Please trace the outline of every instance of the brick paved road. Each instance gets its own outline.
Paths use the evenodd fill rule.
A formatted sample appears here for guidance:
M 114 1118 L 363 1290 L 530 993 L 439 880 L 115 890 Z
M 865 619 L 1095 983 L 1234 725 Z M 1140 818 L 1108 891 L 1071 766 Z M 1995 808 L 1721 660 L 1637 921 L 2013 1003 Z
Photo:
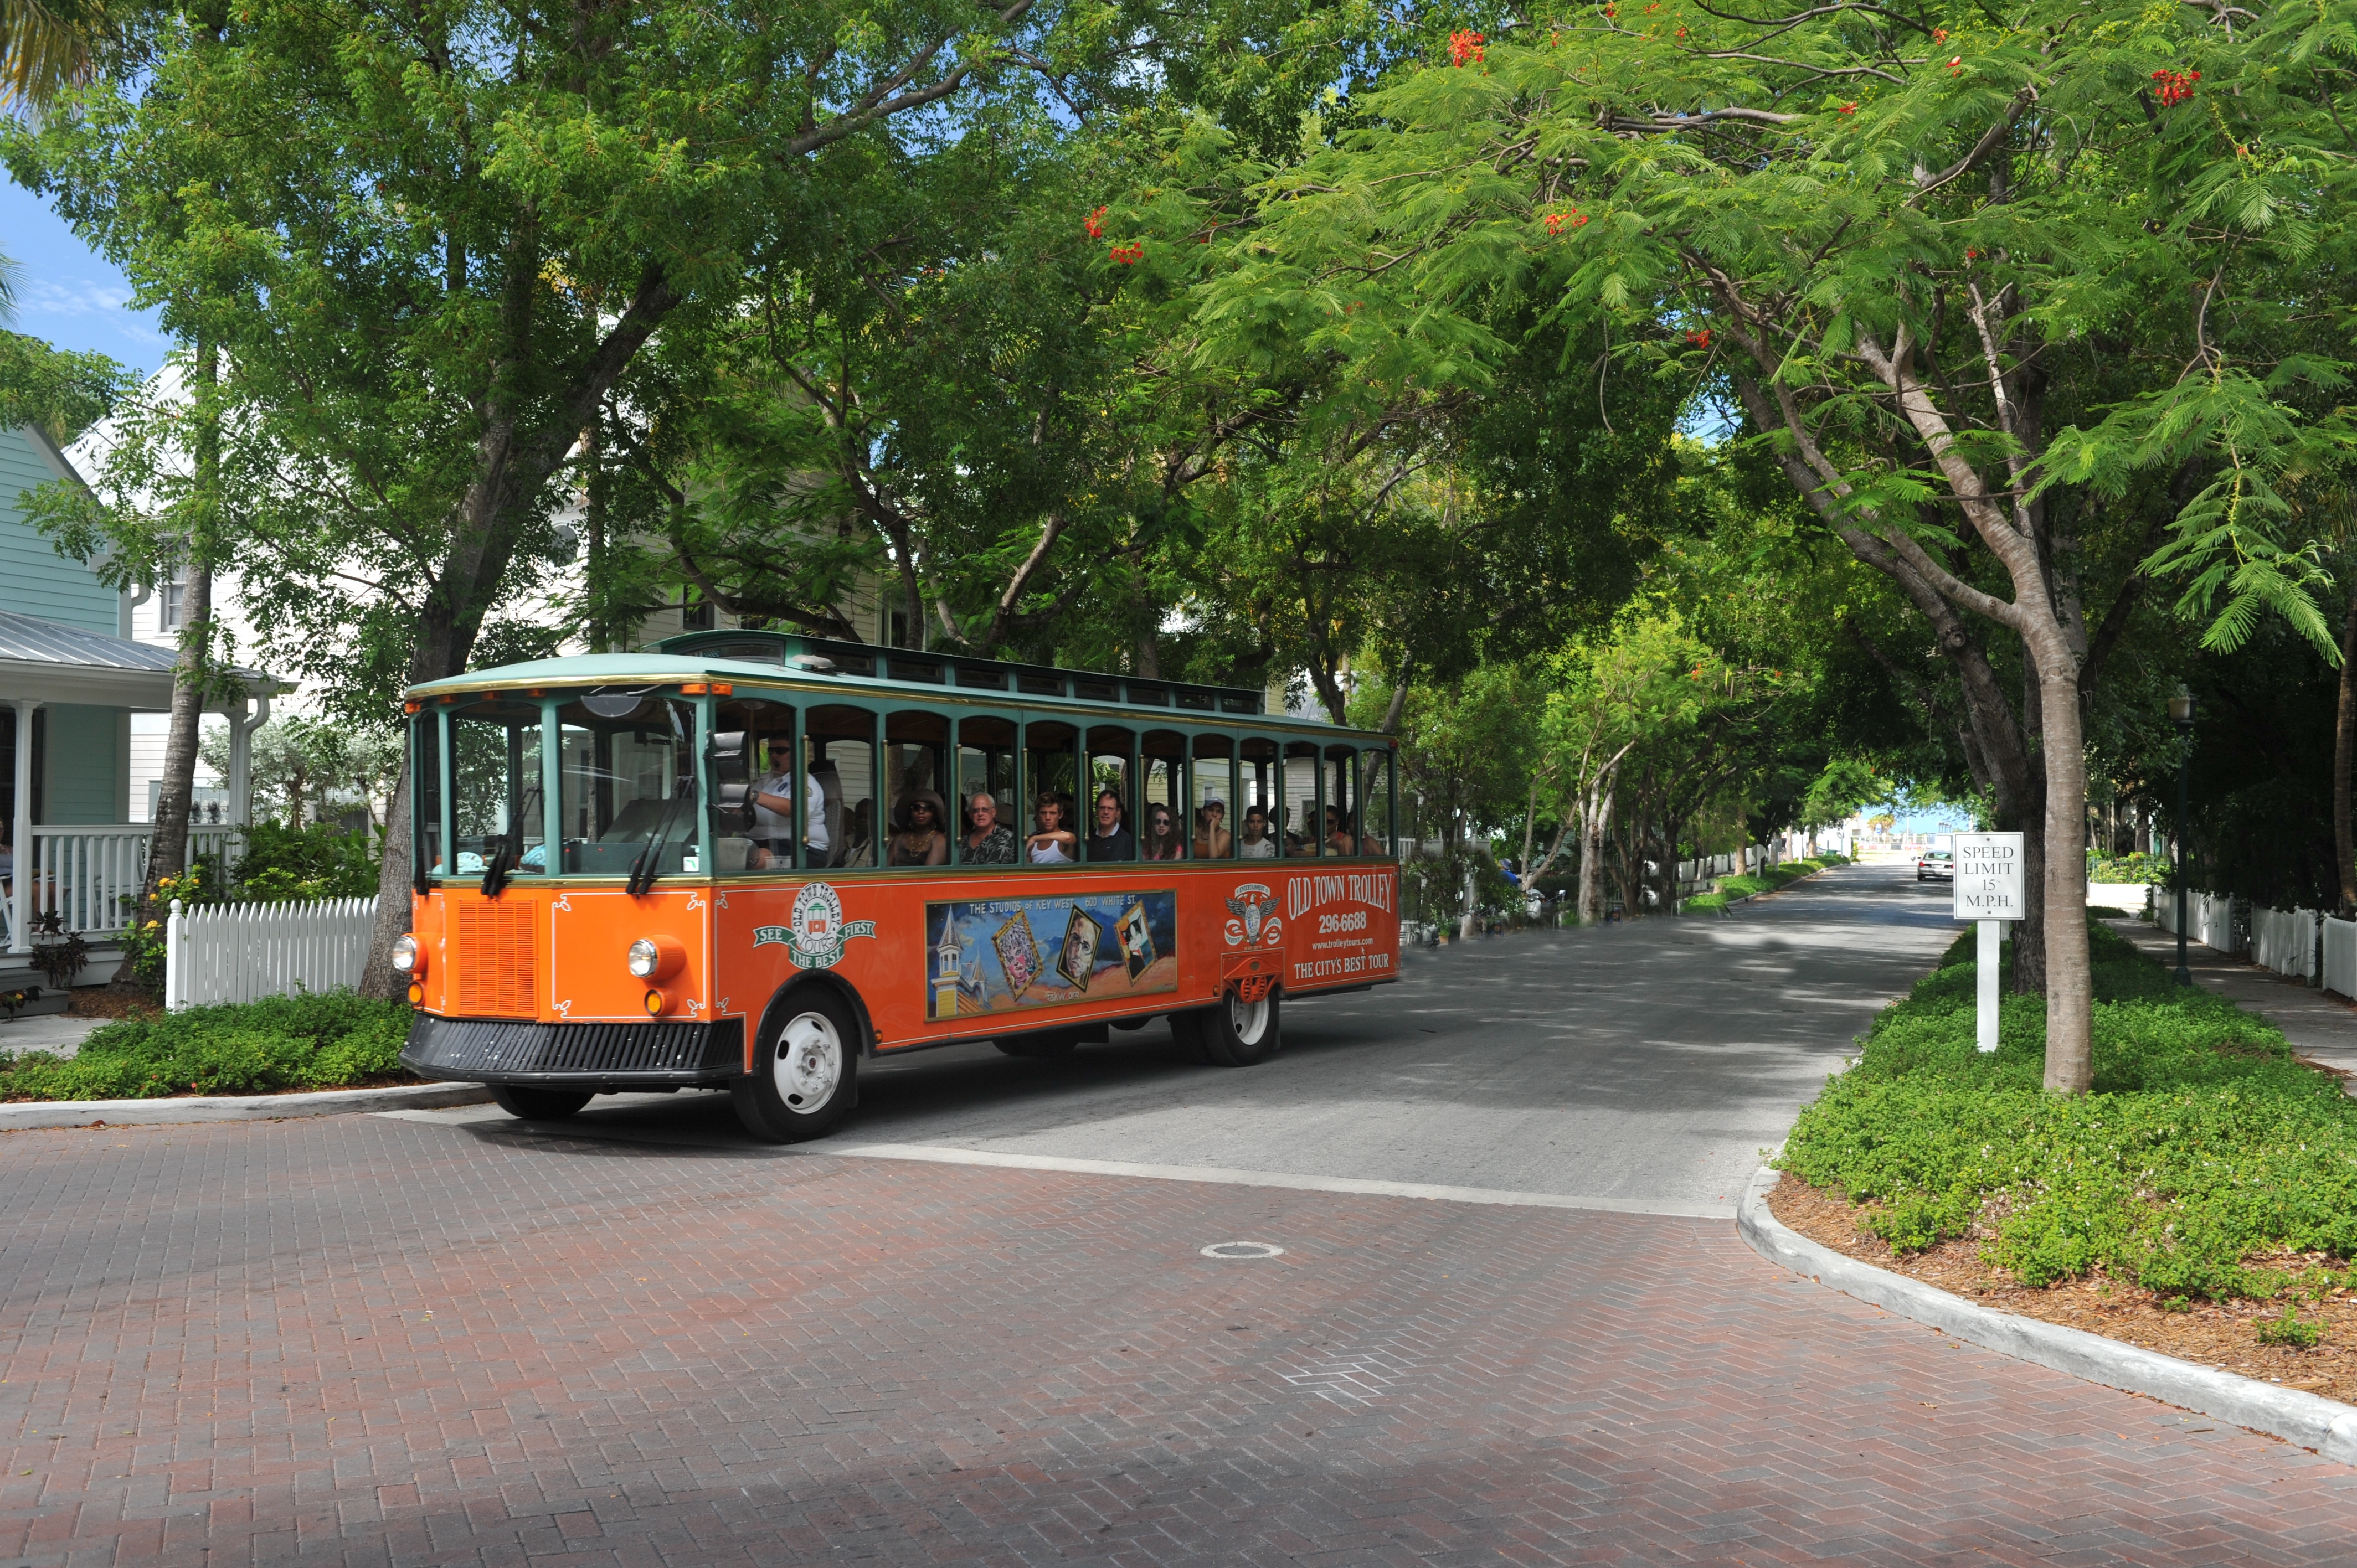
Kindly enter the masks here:
M 1746 1251 L 1725 1221 L 762 1151 L 709 1137 L 520 1136 L 497 1123 L 371 1117 L 281 1123 L 0 1135 L 0 1563 L 2344 1563 L 2357 1557 L 2357 1474 L 2266 1439 L 1986 1355 L 1781 1273 Z M 1243 1239 L 1286 1249 L 1262 1262 L 1207 1260 L 1202 1246 Z

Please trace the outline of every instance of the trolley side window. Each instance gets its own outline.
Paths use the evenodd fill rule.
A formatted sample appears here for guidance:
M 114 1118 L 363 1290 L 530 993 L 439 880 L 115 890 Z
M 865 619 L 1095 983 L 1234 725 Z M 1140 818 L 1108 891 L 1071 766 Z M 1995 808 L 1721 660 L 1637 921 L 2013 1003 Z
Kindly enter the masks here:
M 1136 825 L 1137 853 L 1140 859 L 1160 861 L 1189 858 L 1191 836 L 1186 781 L 1188 744 L 1186 736 L 1171 730 L 1147 730 L 1140 738 L 1139 804 Z
M 1085 819 L 1085 858 L 1092 862 L 1134 861 L 1139 853 L 1136 833 L 1138 793 L 1135 788 L 1135 736 L 1126 726 L 1092 725 L 1087 732 L 1088 794 L 1081 804 Z
M 796 765 L 793 707 L 760 698 L 717 703 L 714 726 L 716 732 L 740 732 L 744 736 L 741 770 L 735 777 L 748 785 L 745 805 L 737 809 L 722 802 L 718 778 L 712 791 L 715 871 L 721 875 L 785 875 L 792 873 L 810 796 L 806 769 Z
M 886 719 L 886 776 L 890 785 L 890 814 L 885 840 L 885 865 L 897 867 L 918 867 L 948 864 L 953 821 L 944 790 L 951 789 L 948 717 L 935 710 L 908 709 L 890 713 Z
M 1395 857 L 1396 806 L 1393 788 L 1393 754 L 1389 749 L 1371 746 L 1362 751 L 1360 769 L 1361 807 L 1359 819 L 1361 827 L 1360 853 L 1367 856 Z
M 1361 855 L 1363 815 L 1362 787 L 1358 766 L 1359 747 L 1338 744 L 1326 747 L 1326 766 L 1322 779 L 1325 794 L 1322 832 L 1325 854 L 1347 857 Z
M 805 718 L 810 776 L 822 825 L 806 840 L 814 851 L 823 851 L 823 865 L 813 855 L 811 869 L 863 869 L 877 864 L 879 811 L 877 800 L 878 725 L 875 713 L 845 704 L 811 707 Z M 814 835 L 822 830 L 826 835 L 823 842 Z
M 491 698 L 460 706 L 451 712 L 451 782 L 455 870 L 437 861 L 432 865 L 432 875 L 481 876 L 498 866 L 508 875 L 534 875 L 547 873 L 543 804 L 541 708 L 533 700 Z
M 1251 736 L 1240 741 L 1242 804 L 1236 828 L 1235 855 L 1243 859 L 1274 859 L 1282 857 L 1282 768 L 1279 744 L 1265 736 Z
M 418 892 L 425 892 L 425 876 L 443 874 L 442 819 L 443 771 L 440 755 L 440 715 L 436 709 L 428 707 L 412 719 L 412 794 L 414 852 L 413 881 Z
M 1318 747 L 1316 742 L 1297 740 L 1286 742 L 1278 805 L 1282 817 L 1284 852 L 1286 856 L 1315 856 L 1324 853 L 1321 812 L 1323 789 Z
M 1088 831 L 1087 815 L 1082 802 L 1081 731 L 1072 724 L 1050 720 L 1033 720 L 1026 725 L 1022 785 L 1028 795 L 1022 827 L 1022 864 L 1033 865 L 1068 865 L 1080 864 L 1084 856 L 1083 841 Z
M 1218 734 L 1198 734 L 1191 738 L 1191 809 L 1189 816 L 1189 853 L 1194 858 L 1228 859 L 1235 854 L 1236 816 L 1230 804 L 1241 797 L 1234 778 L 1237 747 L 1232 736 Z
M 953 862 L 972 865 L 1012 865 L 1021 862 L 1021 839 L 1028 832 L 1016 777 L 1017 729 L 1014 720 L 996 715 L 966 715 L 958 720 L 956 760 L 948 799 L 953 817 Z
M 692 762 L 695 719 L 694 705 L 677 699 L 593 692 L 556 707 L 563 872 L 578 875 L 626 876 L 651 843 L 656 843 L 656 874 L 681 874 L 694 854 L 697 829 Z

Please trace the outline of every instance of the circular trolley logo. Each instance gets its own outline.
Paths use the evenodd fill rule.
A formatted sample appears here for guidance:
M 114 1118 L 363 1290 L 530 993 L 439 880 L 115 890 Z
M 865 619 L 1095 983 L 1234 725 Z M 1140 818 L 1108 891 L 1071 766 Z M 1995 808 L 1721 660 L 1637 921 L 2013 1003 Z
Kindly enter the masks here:
M 875 936 L 876 927 L 874 920 L 845 921 L 840 896 L 829 884 L 811 883 L 799 892 L 792 907 L 790 926 L 764 926 L 754 929 L 754 945 L 785 944 L 791 962 L 811 971 L 832 968 L 842 959 L 845 943 L 852 939 Z
M 1269 886 L 1258 884 L 1239 884 L 1225 903 L 1232 917 L 1224 923 L 1223 935 L 1227 945 L 1275 946 L 1280 941 L 1283 923 L 1275 909 L 1275 900 Z

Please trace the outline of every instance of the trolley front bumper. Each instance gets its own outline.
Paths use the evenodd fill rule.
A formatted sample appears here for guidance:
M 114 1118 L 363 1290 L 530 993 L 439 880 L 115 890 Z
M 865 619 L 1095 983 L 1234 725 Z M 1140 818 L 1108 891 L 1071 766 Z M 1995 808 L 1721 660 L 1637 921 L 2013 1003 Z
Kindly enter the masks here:
M 708 1022 L 555 1023 L 447 1018 L 417 1014 L 401 1058 L 403 1065 L 425 1079 L 593 1090 L 605 1092 L 725 1083 L 743 1074 L 745 1021 L 738 1017 Z

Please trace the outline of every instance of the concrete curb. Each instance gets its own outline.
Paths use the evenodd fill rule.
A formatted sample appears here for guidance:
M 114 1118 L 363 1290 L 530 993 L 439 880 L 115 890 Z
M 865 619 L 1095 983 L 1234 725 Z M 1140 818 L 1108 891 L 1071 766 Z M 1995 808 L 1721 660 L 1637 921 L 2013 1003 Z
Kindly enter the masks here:
M 0 1131 L 200 1122 L 261 1121 L 399 1110 L 431 1109 L 488 1102 L 491 1096 L 482 1086 L 471 1084 L 428 1083 L 377 1088 L 253 1096 L 219 1096 L 163 1099 L 0 1103 Z
M 1768 1260 L 1851 1296 L 1996 1352 L 2284 1439 L 2341 1463 L 2357 1465 L 2357 1407 L 2215 1369 L 2072 1328 L 1983 1307 L 1946 1292 L 1833 1251 L 1783 1226 L 1768 1208 L 1767 1197 L 1781 1174 L 1763 1165 L 1748 1186 L 1738 1209 L 1738 1228 L 1745 1241 Z

